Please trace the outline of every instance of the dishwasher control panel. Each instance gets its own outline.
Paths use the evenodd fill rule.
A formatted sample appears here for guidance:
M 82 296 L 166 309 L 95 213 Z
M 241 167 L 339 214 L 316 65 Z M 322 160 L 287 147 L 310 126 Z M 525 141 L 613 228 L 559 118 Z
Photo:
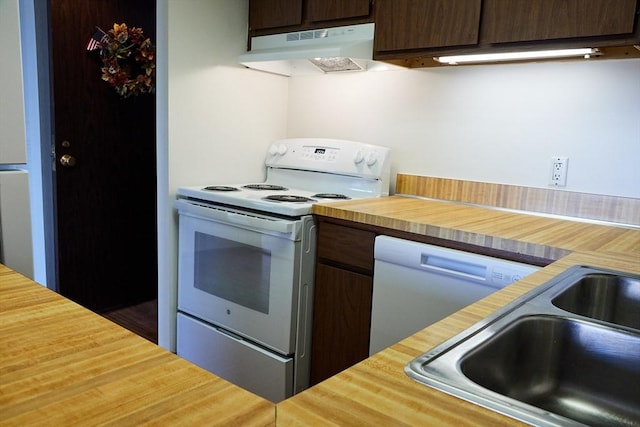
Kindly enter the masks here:
M 520 280 L 525 276 L 536 270 L 526 273 L 521 270 L 512 270 L 499 267 L 495 267 L 491 272 L 490 279 L 491 283 L 496 287 L 501 288 Z

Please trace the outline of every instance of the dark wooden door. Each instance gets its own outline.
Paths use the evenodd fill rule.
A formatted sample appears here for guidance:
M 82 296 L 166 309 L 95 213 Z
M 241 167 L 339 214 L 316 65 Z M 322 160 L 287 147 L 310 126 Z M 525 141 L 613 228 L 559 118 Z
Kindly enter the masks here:
M 101 78 L 99 53 L 86 51 L 86 46 L 97 25 L 107 31 L 115 23 L 125 23 L 130 27 L 139 27 L 155 42 L 155 0 L 50 0 L 50 17 L 52 84 L 52 99 L 55 155 L 53 170 L 57 265 L 57 288 L 60 293 L 93 310 L 100 311 L 151 299 L 157 297 L 157 272 L 155 140 L 155 95 L 144 95 L 123 99 Z M 75 166 L 61 166 L 60 159 L 64 154 L 75 158 Z

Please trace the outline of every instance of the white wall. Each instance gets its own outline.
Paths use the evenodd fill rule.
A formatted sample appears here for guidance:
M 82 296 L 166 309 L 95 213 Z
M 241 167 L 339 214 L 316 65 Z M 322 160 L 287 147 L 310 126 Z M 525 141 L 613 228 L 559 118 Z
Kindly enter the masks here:
M 177 0 L 169 2 L 169 150 L 171 180 L 180 185 L 195 185 L 214 182 L 263 179 L 264 154 L 271 139 L 285 137 L 287 79 L 245 69 L 237 64 L 237 56 L 246 51 L 248 2 L 235 0 Z
M 177 219 L 172 206 L 176 190 L 179 186 L 257 181 L 264 180 L 264 157 L 270 142 L 286 136 L 286 124 L 288 79 L 245 69 L 237 64 L 237 56 L 246 51 L 248 0 L 158 0 L 158 160 L 159 286 L 159 344 L 170 349 L 175 349 L 176 273 L 176 245 Z
M 291 77 L 289 89 L 288 137 L 313 136 L 351 139 L 389 146 L 393 149 L 392 176 L 398 172 L 547 188 L 551 155 L 569 156 L 567 190 L 640 198 L 640 59 L 629 60 L 589 61 L 458 67 L 318 76 Z
M 26 164 L 26 149 L 22 70 L 19 15 L 18 6 L 18 0 L 0 0 L 0 63 L 2 67 L 0 82 L 0 163 L 11 164 Z

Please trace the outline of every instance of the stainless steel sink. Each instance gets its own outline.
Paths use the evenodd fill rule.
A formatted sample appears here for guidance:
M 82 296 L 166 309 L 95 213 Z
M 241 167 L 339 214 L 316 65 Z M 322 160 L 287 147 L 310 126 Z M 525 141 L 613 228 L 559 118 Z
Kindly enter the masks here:
M 593 273 L 584 276 L 552 300 L 553 305 L 564 310 L 583 316 L 630 327 L 640 329 L 640 280 L 613 274 L 603 274 Z
M 528 423 L 542 426 L 573 425 L 640 426 L 640 329 L 638 318 L 640 307 L 640 276 L 586 267 L 575 267 L 515 301 L 482 321 L 411 362 L 405 370 L 409 376 L 419 382 Z

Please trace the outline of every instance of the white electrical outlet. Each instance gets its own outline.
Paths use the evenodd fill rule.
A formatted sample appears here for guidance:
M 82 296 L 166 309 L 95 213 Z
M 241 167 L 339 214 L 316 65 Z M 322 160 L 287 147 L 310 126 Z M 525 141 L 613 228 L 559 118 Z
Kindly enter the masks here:
M 552 186 L 562 187 L 566 186 L 567 178 L 568 157 L 555 156 L 551 158 L 551 171 L 549 185 Z

